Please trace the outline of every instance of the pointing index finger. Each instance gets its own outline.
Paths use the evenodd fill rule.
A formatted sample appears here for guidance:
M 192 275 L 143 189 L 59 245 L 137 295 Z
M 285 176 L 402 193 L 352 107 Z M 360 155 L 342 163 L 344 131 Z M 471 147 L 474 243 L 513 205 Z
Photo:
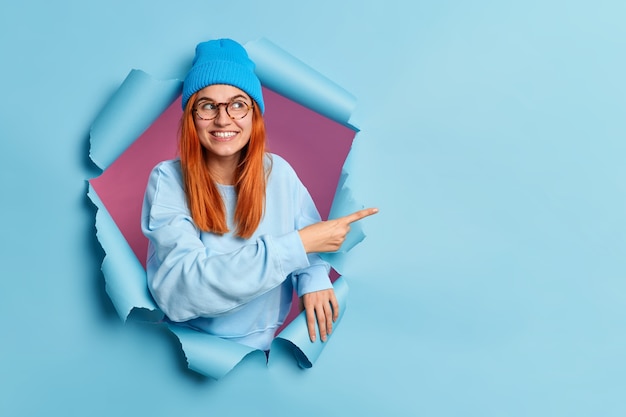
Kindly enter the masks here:
M 372 215 L 378 213 L 378 209 L 376 208 L 366 208 L 368 209 L 363 209 L 350 214 L 343 217 L 344 220 L 348 223 L 352 223 L 359 220 Z

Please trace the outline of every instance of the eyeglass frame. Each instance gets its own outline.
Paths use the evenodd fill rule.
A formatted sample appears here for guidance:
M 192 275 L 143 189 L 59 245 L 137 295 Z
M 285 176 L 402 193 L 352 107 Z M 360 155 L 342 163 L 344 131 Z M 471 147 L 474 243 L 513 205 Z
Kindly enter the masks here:
M 198 102 L 194 107 L 194 111 L 197 117 L 201 120 L 208 121 L 213 120 L 219 117 L 220 111 L 220 107 L 224 106 L 227 115 L 230 119 L 235 120 L 240 120 L 244 118 L 249 114 L 250 110 L 254 110 L 254 104 L 249 104 L 242 100 L 235 99 L 228 102 L 216 103 L 212 103 L 208 100 L 200 100 L 200 102 L 206 101 L 217 107 L 216 108 L 216 115 L 211 118 L 204 118 L 199 115 L 198 110 Z M 239 102 L 245 106 L 247 110 L 245 114 L 240 117 L 234 117 L 230 114 L 228 110 L 228 106 L 236 102 Z

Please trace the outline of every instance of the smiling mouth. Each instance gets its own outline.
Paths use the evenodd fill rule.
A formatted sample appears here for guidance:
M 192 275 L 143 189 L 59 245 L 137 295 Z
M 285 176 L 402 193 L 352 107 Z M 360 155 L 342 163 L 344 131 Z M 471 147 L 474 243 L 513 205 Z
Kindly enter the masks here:
M 237 132 L 229 131 L 215 131 L 211 134 L 219 140 L 228 140 L 232 138 L 237 135 Z

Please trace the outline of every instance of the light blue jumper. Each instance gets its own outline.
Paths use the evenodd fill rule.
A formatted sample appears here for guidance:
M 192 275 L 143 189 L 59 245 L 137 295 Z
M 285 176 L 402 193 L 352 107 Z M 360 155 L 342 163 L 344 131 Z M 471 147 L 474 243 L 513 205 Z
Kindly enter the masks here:
M 192 220 L 185 196 L 179 159 L 161 162 L 151 172 L 144 199 L 141 222 L 143 234 L 149 239 L 147 275 L 149 289 L 157 304 L 170 321 L 263 350 L 268 350 L 277 330 L 283 323 L 290 309 L 294 287 L 299 295 L 333 287 L 329 278 L 329 265 L 316 254 L 306 254 L 298 230 L 321 219 L 310 195 L 290 165 L 278 155 L 270 155 L 267 160 L 271 170 L 267 183 L 265 214 L 251 239 L 244 239 L 234 236 L 232 232 L 222 235 L 200 231 Z M 234 230 L 233 218 L 237 197 L 234 186 L 218 185 L 226 207 L 229 230 Z

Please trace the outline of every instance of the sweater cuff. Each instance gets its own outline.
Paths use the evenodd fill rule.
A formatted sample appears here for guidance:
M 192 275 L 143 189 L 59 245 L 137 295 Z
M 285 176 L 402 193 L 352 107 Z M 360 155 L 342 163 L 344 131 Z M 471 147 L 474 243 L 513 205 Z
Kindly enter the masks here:
M 296 290 L 299 297 L 305 294 L 328 289 L 333 287 L 332 283 L 328 274 L 327 268 L 323 265 L 317 264 L 298 272 L 297 275 Z

